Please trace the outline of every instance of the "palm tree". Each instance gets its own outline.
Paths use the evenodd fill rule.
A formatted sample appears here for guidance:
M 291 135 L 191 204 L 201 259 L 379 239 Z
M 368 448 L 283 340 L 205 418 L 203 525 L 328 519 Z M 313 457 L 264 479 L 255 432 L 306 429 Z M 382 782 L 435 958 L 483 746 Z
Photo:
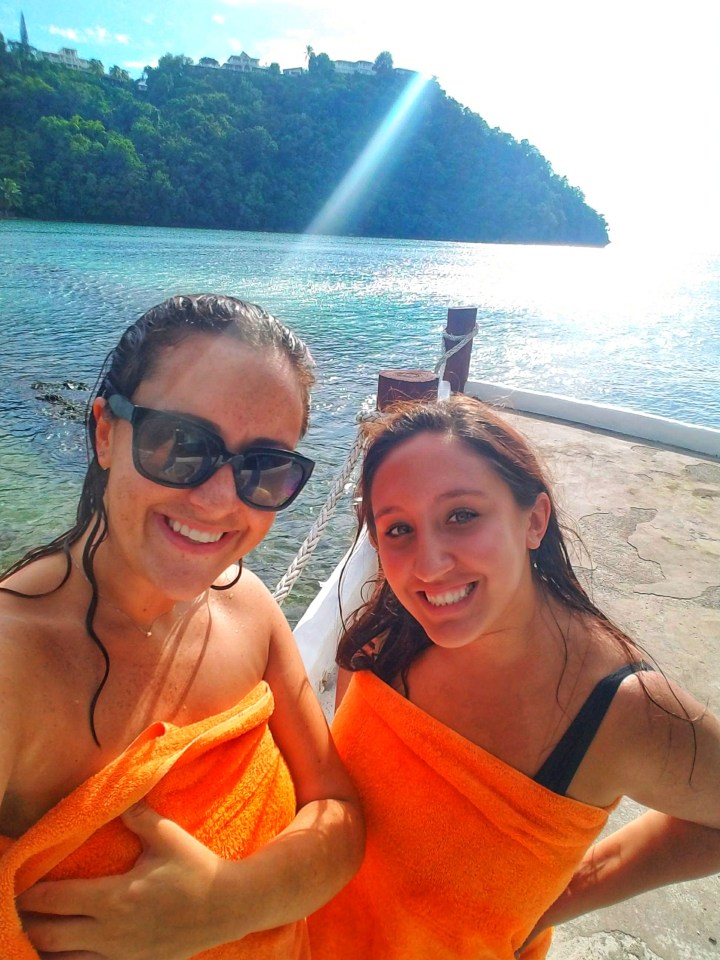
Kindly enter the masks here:
M 22 205 L 22 195 L 20 187 L 14 180 L 7 178 L 3 178 L 0 182 L 0 213 L 6 216 L 12 211 L 19 209 Z
M 129 82 L 130 76 L 126 70 L 117 65 L 113 65 L 108 73 L 110 78 L 119 82 Z

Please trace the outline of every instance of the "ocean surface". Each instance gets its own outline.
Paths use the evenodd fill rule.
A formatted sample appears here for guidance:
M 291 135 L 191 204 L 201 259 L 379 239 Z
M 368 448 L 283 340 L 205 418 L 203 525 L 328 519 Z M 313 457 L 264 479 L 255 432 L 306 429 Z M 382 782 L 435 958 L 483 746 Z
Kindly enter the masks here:
M 65 529 L 72 519 L 86 459 L 82 426 L 77 417 L 103 359 L 125 327 L 150 306 L 177 292 L 223 292 L 259 303 L 299 332 L 310 345 L 318 366 L 311 429 L 301 448 L 319 461 L 308 491 L 284 514 L 248 563 L 272 588 L 283 575 L 323 503 L 354 440 L 358 410 L 375 393 L 378 371 L 390 368 L 431 368 L 439 357 L 448 306 L 478 306 L 478 330 L 469 377 L 652 413 L 720 429 L 720 255 L 611 245 L 604 249 L 402 241 L 0 220 L 0 566 Z M 349 544 L 352 528 L 350 499 L 341 500 L 336 517 L 284 607 L 293 621 Z

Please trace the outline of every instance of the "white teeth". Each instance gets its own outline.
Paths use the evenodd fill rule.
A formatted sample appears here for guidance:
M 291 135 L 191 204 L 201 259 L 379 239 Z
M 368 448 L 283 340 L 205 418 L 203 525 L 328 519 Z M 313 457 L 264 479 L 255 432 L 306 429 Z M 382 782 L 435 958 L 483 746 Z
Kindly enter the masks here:
M 455 603 L 465 598 L 470 592 L 472 588 L 472 584 L 468 584 L 458 589 L 440 594 L 431 595 L 425 592 L 425 596 L 429 603 L 434 606 L 443 606 Z
M 175 520 L 169 519 L 168 524 L 173 531 L 191 540 L 202 543 L 213 543 L 218 541 L 224 535 L 221 533 L 212 533 L 193 529 Z

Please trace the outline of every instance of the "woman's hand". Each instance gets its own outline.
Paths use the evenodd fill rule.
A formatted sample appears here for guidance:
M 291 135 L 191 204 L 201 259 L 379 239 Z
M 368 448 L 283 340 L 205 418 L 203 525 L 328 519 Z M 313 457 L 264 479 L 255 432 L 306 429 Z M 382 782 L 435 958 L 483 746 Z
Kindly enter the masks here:
M 61 952 L 64 960 L 101 960 L 184 960 L 217 944 L 208 940 L 207 917 L 212 901 L 213 885 L 221 860 L 172 821 L 160 816 L 143 802 L 130 809 L 123 817 L 124 823 L 141 839 L 143 851 L 132 870 L 122 875 L 90 880 L 70 880 L 38 883 L 18 897 L 18 907 L 26 934 L 42 957 L 51 958 Z

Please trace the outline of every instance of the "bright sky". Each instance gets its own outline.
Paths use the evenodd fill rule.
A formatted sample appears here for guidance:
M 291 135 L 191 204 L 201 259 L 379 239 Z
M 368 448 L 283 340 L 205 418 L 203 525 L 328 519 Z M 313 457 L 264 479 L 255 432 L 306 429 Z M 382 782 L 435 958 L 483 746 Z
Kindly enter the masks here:
M 304 65 L 306 45 L 335 59 L 374 61 L 379 52 L 389 50 L 395 65 L 434 74 L 447 93 L 495 126 L 537 146 L 555 170 L 584 192 L 588 202 L 607 218 L 613 241 L 650 239 L 659 243 L 720 247 L 720 88 L 717 51 L 720 38 L 720 3 L 716 0 L 447 0 L 93 0 L 22 0 L 19 6 L 0 0 L 0 30 L 7 39 L 19 39 L 20 11 L 25 15 L 31 44 L 45 51 L 74 46 L 81 57 L 101 59 L 107 70 L 116 63 L 136 76 L 166 52 L 224 60 L 242 50 L 268 64 L 276 60 L 282 68 Z

